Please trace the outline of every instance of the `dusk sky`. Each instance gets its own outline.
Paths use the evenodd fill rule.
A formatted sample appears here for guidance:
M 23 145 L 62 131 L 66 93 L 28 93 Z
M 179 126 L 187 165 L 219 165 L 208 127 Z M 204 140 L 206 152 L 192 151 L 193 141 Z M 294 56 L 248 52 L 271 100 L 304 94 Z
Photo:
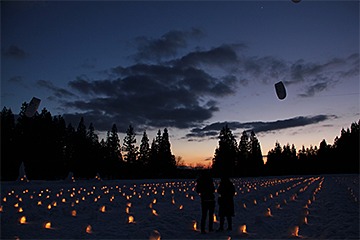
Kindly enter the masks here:
M 214 155 L 220 129 L 227 124 L 239 143 L 241 132 L 254 130 L 265 156 L 277 141 L 282 145 L 294 143 L 298 151 L 301 147 L 318 146 L 324 138 L 331 145 L 340 130 L 359 120 L 359 1 L 316 1 L 304 0 L 299 3 L 285 1 L 181 1 L 139 2 L 115 1 L 7 2 L 1 1 L 1 107 L 11 108 L 14 114 L 19 114 L 22 102 L 29 102 L 32 97 L 41 98 L 41 103 L 38 112 L 45 108 L 54 116 L 61 115 L 76 128 L 83 115 L 87 127 L 92 122 L 100 138 L 104 138 L 115 122 L 122 145 L 126 130 L 130 124 L 136 129 L 138 146 L 145 129 L 151 142 L 157 131 L 165 128 L 169 129 L 172 152 L 176 156 L 180 156 L 188 163 L 209 164 Z M 283 81 L 287 91 L 287 97 L 280 101 L 275 92 L 274 84 Z

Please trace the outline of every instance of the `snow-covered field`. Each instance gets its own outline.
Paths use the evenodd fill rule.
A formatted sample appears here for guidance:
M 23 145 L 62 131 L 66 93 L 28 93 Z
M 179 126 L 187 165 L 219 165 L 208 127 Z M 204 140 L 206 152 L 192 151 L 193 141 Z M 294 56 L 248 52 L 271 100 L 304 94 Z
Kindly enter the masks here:
M 54 238 L 69 239 L 85 238 L 106 239 L 149 239 L 155 229 L 163 239 L 261 239 L 293 237 L 298 238 L 352 238 L 359 239 L 359 175 L 322 175 L 318 176 L 274 177 L 232 179 L 236 187 L 235 206 L 236 215 L 233 219 L 233 230 L 202 234 L 194 226 L 195 220 L 199 229 L 201 215 L 200 208 L 200 198 L 195 190 L 195 180 L 130 180 L 102 181 L 98 180 L 69 182 L 30 181 L 30 183 L 1 182 L 1 239 L 50 239 Z M 220 226 L 216 215 L 215 230 Z M 213 179 L 217 188 L 219 183 L 219 179 Z M 218 205 L 215 210 L 218 215 Z

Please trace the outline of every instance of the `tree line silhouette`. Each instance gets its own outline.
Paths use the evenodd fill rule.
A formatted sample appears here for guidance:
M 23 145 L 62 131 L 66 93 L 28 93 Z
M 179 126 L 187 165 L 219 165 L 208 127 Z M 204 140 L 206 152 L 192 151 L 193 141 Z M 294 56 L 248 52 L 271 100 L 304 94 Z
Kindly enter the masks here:
M 133 126 L 130 125 L 121 145 L 115 123 L 107 134 L 106 139 L 99 140 L 92 123 L 87 128 L 82 117 L 76 129 L 70 122 L 67 126 L 63 116 L 53 116 L 45 108 L 40 112 L 29 118 L 24 115 L 28 105 L 25 101 L 16 120 L 12 110 L 4 107 L 1 113 L 1 181 L 11 181 L 17 179 L 20 165 L 24 162 L 28 179 L 35 180 L 56 180 L 66 178 L 69 172 L 73 172 L 75 178 L 92 179 L 99 173 L 101 177 L 109 179 L 146 178 L 194 178 L 199 173 L 195 170 L 178 169 L 175 157 L 172 153 L 168 130 L 158 131 L 151 144 L 145 130 L 141 139 L 140 146 L 136 146 L 136 136 Z M 219 135 L 219 143 L 215 150 L 212 167 L 212 176 L 217 177 L 223 176 L 236 177 L 247 177 L 289 175 L 352 173 L 359 173 L 359 123 L 351 123 L 351 128 L 346 130 L 342 129 L 340 137 L 336 137 L 333 145 L 328 145 L 324 139 L 318 147 L 303 148 L 297 151 L 294 144 L 281 146 L 277 141 L 273 150 L 269 150 L 266 164 L 264 164 L 260 143 L 253 131 L 249 135 L 244 130 L 238 143 L 227 125 L 222 128 Z
M 93 179 L 98 172 L 101 177 L 109 179 L 132 178 L 168 178 L 176 176 L 176 166 L 175 157 L 171 152 L 168 129 L 164 128 L 163 133 L 159 130 L 150 147 L 149 138 L 144 130 L 139 149 L 136 145 L 134 128 L 130 125 L 127 131 L 122 146 L 118 134 L 116 124 L 107 133 L 106 139 L 99 140 L 92 123 L 86 129 L 84 118 L 81 118 L 76 130 L 70 122 L 67 126 L 64 119 L 61 115 L 52 117 L 50 112 L 44 108 L 40 114 L 36 112 L 32 118 L 25 117 L 25 111 L 28 105 L 25 101 L 22 106 L 18 117 L 16 121 L 11 109 L 4 107 L 1 113 L 1 181 L 17 180 L 20 164 L 24 162 L 28 179 L 35 180 L 53 180 L 64 179 L 71 172 L 78 178 Z
M 253 131 L 251 133 L 249 137 L 246 131 L 243 132 L 238 145 L 231 131 L 226 124 L 222 129 L 219 136 L 219 143 L 216 149 L 212 167 L 214 176 L 248 177 L 267 176 L 294 175 L 338 174 L 351 173 L 359 174 L 359 131 L 360 119 L 359 122 L 352 123 L 350 128 L 342 129 L 340 137 L 335 138 L 333 145 L 327 144 L 325 139 L 321 141 L 319 146 L 307 148 L 303 146 L 298 152 L 293 143 L 291 147 L 289 143 L 281 147 L 279 142 L 275 142 L 275 147 L 268 152 L 266 165 L 262 159 L 261 149 L 260 144 Z

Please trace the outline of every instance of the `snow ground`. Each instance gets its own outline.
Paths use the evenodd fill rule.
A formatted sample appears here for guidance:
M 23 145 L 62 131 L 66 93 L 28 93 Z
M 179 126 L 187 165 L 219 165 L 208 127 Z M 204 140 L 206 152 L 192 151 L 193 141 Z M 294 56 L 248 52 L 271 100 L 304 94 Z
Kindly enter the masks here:
M 359 239 L 359 175 L 322 175 L 318 176 L 273 177 L 232 179 L 236 187 L 237 194 L 234 198 L 236 215 L 233 219 L 233 230 L 201 234 L 199 230 L 194 230 L 192 221 L 196 221 L 199 227 L 201 218 L 200 199 L 195 190 L 195 181 L 186 179 L 130 180 L 102 181 L 97 180 L 69 182 L 31 181 L 29 183 L 1 182 L 1 239 L 88 239 L 149 239 L 152 232 L 157 229 L 163 239 L 257 239 L 316 238 Z M 292 236 L 287 233 L 291 226 L 299 226 L 299 231 Z M 240 234 L 239 227 L 246 224 L 246 233 Z M 22 216 L 26 216 L 26 223 L 22 224 L 18 221 Z M 43 228 L 45 222 L 51 222 L 51 229 Z M 214 224 L 215 230 L 220 226 L 217 220 Z M 219 183 L 219 179 L 213 179 L 217 188 Z M 87 226 L 91 226 L 91 233 L 85 231 Z M 301 224 L 305 216 L 308 224 Z M 129 216 L 133 217 L 134 222 L 129 223 Z M 276 210 L 276 203 L 280 203 L 280 208 Z M 72 216 L 72 210 L 76 210 L 76 216 Z M 99 211 L 105 205 L 105 212 Z M 271 216 L 266 216 L 269 208 Z M 218 205 L 215 210 L 218 215 Z M 37 205 L 40 200 L 42 205 Z M 19 212 L 20 207 L 23 212 Z

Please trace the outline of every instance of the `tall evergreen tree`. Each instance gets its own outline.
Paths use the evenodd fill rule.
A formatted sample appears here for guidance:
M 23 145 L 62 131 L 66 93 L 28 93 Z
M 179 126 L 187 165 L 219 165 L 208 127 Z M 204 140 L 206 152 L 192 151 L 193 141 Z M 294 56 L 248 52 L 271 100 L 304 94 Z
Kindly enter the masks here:
M 171 152 L 171 146 L 169 138 L 168 130 L 165 128 L 163 132 L 159 146 L 159 151 L 158 153 L 159 157 L 160 169 L 160 174 L 165 177 L 169 177 L 174 176 L 176 169 L 176 164 L 175 157 Z
M 262 158 L 262 154 L 260 144 L 253 130 L 250 135 L 249 148 L 249 155 L 248 160 L 250 168 L 249 171 L 251 174 L 251 176 L 260 176 L 263 172 L 264 163 Z
M 237 148 L 237 143 L 232 133 L 227 124 L 221 129 L 218 139 L 219 137 L 219 142 L 218 146 L 215 151 L 215 155 L 213 159 L 213 169 L 216 175 L 225 176 L 229 177 L 234 176 L 234 172 L 235 162 L 237 154 L 238 149 Z
M 139 163 L 144 166 L 148 165 L 150 156 L 150 148 L 148 136 L 147 137 L 146 131 L 144 131 L 143 136 L 141 140 L 140 148 L 139 153 Z
M 122 151 L 125 152 L 124 158 L 127 163 L 132 164 L 136 164 L 137 157 L 138 153 L 138 148 L 139 147 L 135 146 L 136 140 L 136 135 L 134 131 L 134 129 L 131 124 L 126 132 L 126 136 L 124 138 Z
M 249 164 L 248 159 L 250 150 L 249 139 L 248 134 L 245 132 L 247 131 L 243 131 L 242 135 L 241 135 L 239 144 L 236 162 L 236 167 L 235 167 L 237 175 L 240 176 L 250 176 L 251 174 L 251 167 Z
M 1 177 L 0 177 L 2 181 L 16 180 L 18 174 L 18 170 L 21 163 L 19 158 L 17 158 L 15 152 L 16 148 L 15 141 L 16 141 L 15 134 L 15 119 L 11 109 L 4 107 L 1 113 L 1 171 Z

